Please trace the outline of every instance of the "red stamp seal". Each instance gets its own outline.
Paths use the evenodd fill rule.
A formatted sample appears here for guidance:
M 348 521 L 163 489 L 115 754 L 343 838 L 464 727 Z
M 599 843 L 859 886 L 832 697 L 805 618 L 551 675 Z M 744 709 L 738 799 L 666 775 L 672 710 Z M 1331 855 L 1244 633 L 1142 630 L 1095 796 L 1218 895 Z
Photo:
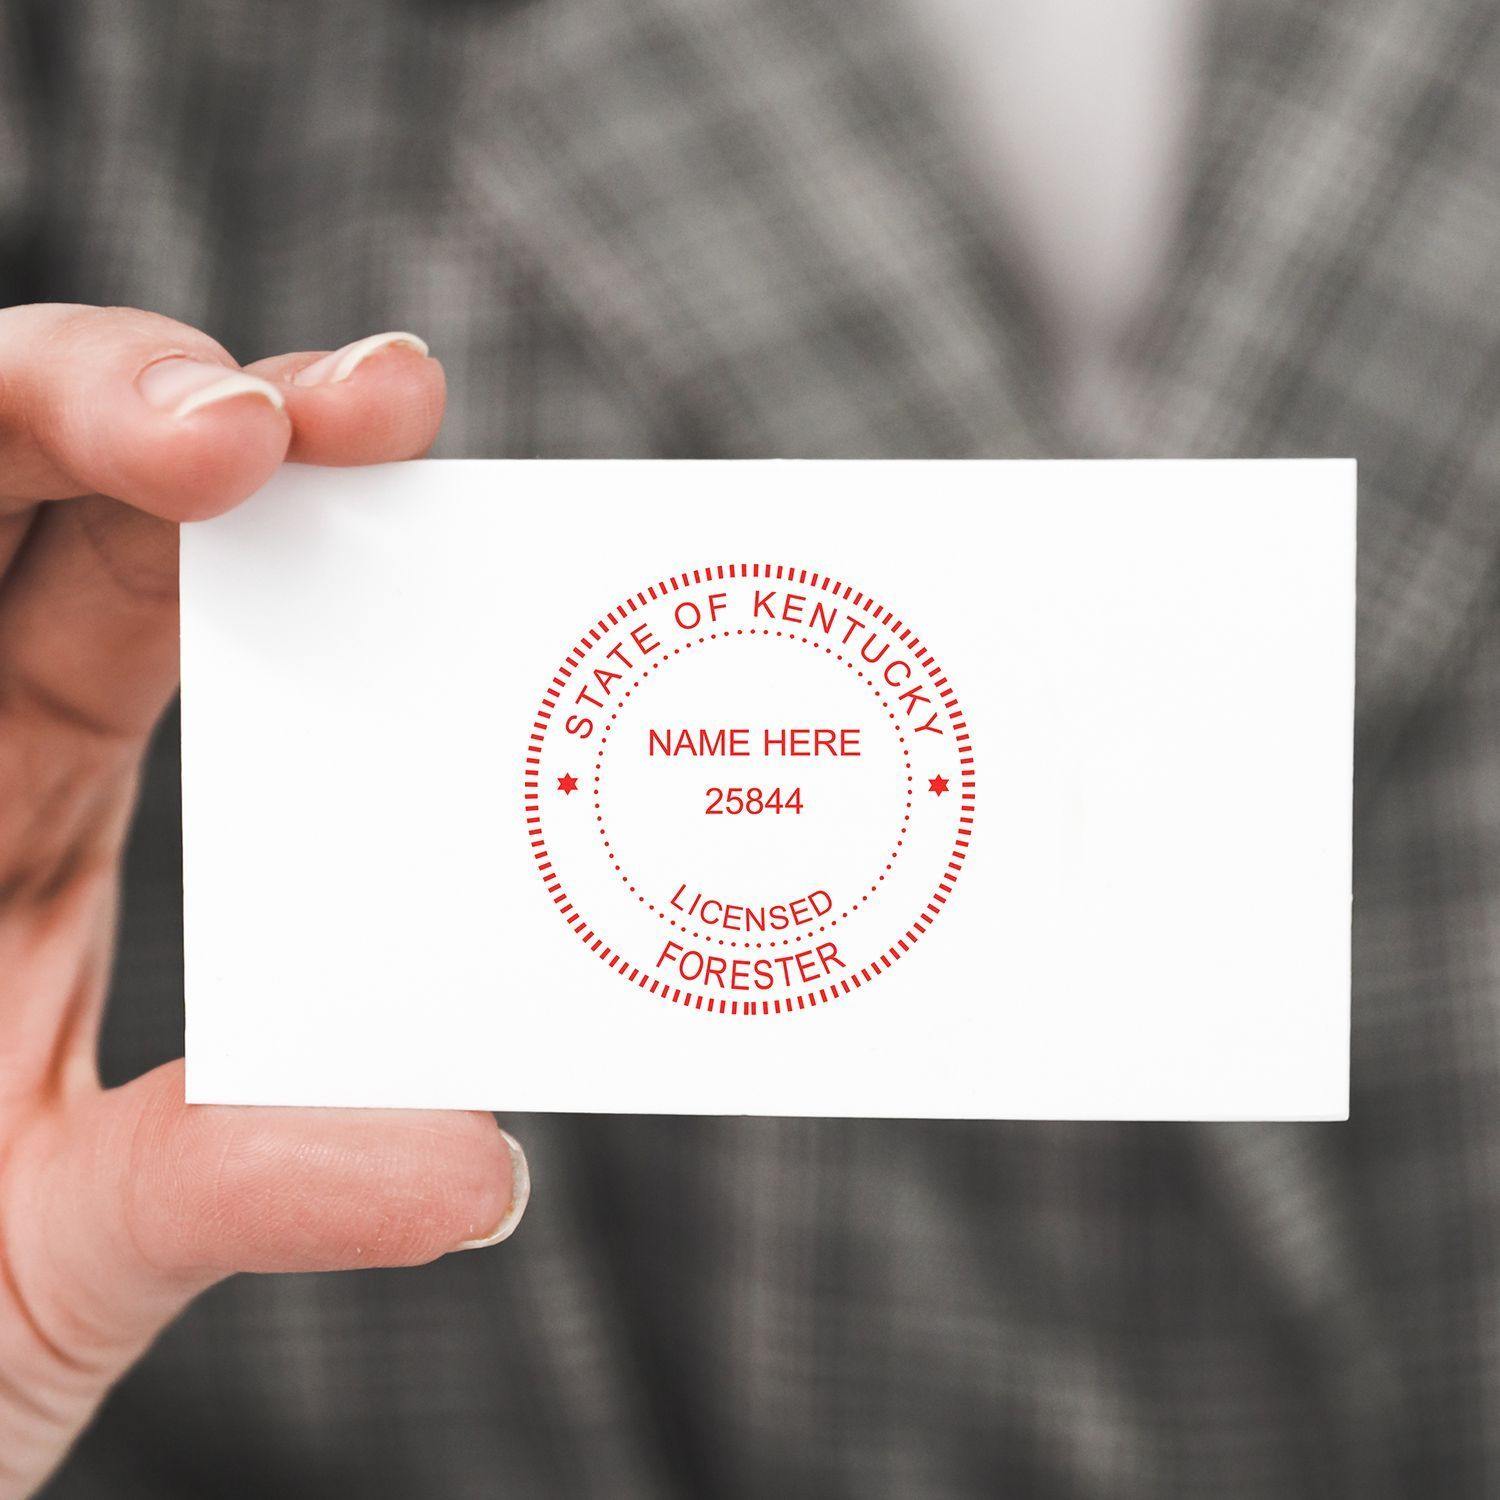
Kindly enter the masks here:
M 660 581 L 610 607 L 568 652 L 539 704 L 525 761 L 524 798 L 527 830 L 539 872 L 560 915 L 589 951 L 627 982 L 684 1007 L 725 1015 L 786 1015 L 833 1000 L 868 984 L 910 952 L 947 903 L 969 848 L 974 816 L 974 761 L 965 719 L 952 686 L 926 644 L 890 609 L 846 582 L 799 566 L 755 563 L 712 565 Z

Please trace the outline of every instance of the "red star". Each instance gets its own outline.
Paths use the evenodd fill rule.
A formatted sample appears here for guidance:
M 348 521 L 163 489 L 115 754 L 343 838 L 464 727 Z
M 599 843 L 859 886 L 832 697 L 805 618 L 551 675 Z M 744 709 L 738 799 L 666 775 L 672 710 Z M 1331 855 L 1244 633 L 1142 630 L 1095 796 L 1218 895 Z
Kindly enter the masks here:
M 557 783 L 558 790 L 565 794 L 570 794 L 578 789 L 577 778 L 570 773 L 559 777 Z
M 929 790 L 935 795 L 940 796 L 949 790 L 949 784 L 946 778 L 940 775 L 936 775 L 929 779 Z

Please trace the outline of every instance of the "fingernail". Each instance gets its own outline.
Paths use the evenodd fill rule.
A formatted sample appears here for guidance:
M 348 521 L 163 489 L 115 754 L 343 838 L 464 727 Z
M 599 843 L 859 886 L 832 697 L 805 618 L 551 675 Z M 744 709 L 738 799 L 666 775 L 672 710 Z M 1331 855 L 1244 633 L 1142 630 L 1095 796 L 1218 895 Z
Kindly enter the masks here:
M 147 402 L 180 418 L 211 405 L 242 396 L 253 396 L 264 399 L 277 411 L 284 409 L 284 398 L 273 384 L 256 376 L 221 365 L 180 356 L 169 356 L 148 366 L 137 378 L 137 389 Z
M 483 1248 L 503 1242 L 511 1236 L 519 1224 L 529 1201 L 530 1189 L 529 1167 L 522 1147 L 507 1131 L 500 1131 L 510 1153 L 512 1176 L 511 1202 L 497 1227 L 487 1236 L 462 1242 L 456 1246 L 455 1250 L 469 1250 Z
M 413 333 L 397 331 L 367 336 L 322 357 L 296 374 L 291 382 L 298 387 L 337 383 L 348 379 L 363 362 L 382 349 L 398 346 L 412 348 L 424 357 L 430 352 L 427 343 Z

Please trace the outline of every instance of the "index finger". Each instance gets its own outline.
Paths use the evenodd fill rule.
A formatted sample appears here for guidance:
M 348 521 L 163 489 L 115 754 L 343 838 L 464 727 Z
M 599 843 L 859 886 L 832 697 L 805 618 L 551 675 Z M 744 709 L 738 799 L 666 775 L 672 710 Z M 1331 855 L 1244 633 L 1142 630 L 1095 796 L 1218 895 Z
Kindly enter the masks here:
M 388 462 L 420 456 L 432 445 L 442 418 L 446 393 L 442 365 L 428 355 L 427 343 L 411 332 L 386 332 L 365 337 L 334 351 L 293 353 L 259 361 L 248 369 L 274 383 L 283 395 L 294 428 L 288 459 L 308 464 L 344 466 Z

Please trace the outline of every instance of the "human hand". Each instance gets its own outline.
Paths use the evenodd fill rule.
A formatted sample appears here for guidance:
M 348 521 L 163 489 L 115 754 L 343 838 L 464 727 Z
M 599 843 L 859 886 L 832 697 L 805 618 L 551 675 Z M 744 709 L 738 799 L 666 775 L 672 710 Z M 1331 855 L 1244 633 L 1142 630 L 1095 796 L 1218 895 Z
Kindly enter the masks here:
M 521 1151 L 482 1113 L 185 1107 L 181 1063 L 169 1064 L 119 1089 L 101 1090 L 94 1061 L 118 900 L 121 856 L 146 743 L 177 682 L 177 523 L 220 514 L 257 489 L 284 459 L 345 466 L 417 456 L 433 441 L 444 405 L 443 370 L 410 335 L 383 335 L 329 355 L 288 353 L 243 370 L 206 334 L 153 314 L 126 309 L 34 305 L 0 310 L 0 1500 L 26 1495 L 54 1468 L 110 1386 L 192 1296 L 233 1271 L 287 1271 L 415 1264 L 508 1235 L 524 1207 L 529 1184 Z

